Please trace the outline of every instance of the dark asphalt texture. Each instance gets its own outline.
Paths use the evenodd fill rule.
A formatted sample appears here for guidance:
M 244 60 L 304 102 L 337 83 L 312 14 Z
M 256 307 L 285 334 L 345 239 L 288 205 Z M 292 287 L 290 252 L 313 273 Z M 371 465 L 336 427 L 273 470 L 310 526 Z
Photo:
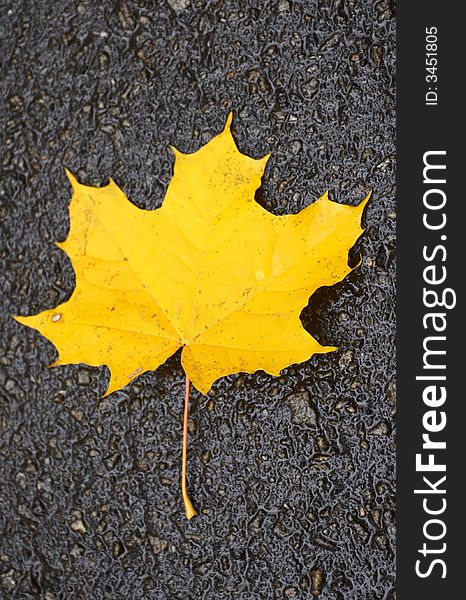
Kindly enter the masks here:
M 306 0 L 164 0 L 141 2 L 23 0 L 0 3 L 0 213 L 1 231 L 0 254 L 1 327 L 0 344 L 0 597 L 18 599 L 266 600 L 296 598 L 327 600 L 394 600 L 395 505 L 394 500 L 394 350 L 395 214 L 394 11 L 392 1 Z M 173 157 L 168 145 L 193 152 L 222 129 L 229 110 L 235 110 L 233 131 L 241 151 L 255 157 L 272 153 L 257 200 L 276 214 L 297 212 L 328 189 L 332 198 L 355 205 L 373 188 L 373 198 L 366 215 L 367 230 L 351 257 L 363 263 L 341 285 L 318 291 L 302 314 L 304 324 L 322 343 L 340 346 L 340 351 L 286 369 L 278 379 L 264 374 L 229 376 L 216 383 L 206 399 L 194 390 L 190 412 L 189 490 L 202 516 L 187 523 L 179 491 L 181 431 L 184 378 L 178 355 L 119 392 L 100 400 L 108 375 L 107 369 L 73 365 L 47 370 L 56 350 L 40 334 L 16 323 L 8 314 L 31 314 L 65 301 L 74 289 L 74 273 L 67 256 L 51 243 L 67 237 L 70 188 L 62 167 L 66 164 L 84 184 L 102 185 L 112 176 L 137 206 L 152 209 L 161 204 L 172 173 Z

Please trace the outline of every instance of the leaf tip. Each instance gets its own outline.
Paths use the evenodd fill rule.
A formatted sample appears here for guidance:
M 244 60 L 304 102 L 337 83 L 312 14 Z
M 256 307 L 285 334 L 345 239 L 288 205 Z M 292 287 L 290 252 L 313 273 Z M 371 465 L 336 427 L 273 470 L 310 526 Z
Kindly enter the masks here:
M 339 347 L 333 346 L 323 346 L 323 353 L 325 353 L 334 352 L 339 350 Z
M 320 198 L 320 200 L 325 201 L 329 201 L 330 203 L 329 192 L 327 189 L 322 195 Z
M 121 376 L 117 372 L 112 370 L 109 364 L 104 364 L 110 373 L 109 381 L 106 388 L 103 393 L 98 397 L 102 399 L 105 398 L 114 392 L 118 391 L 124 388 L 131 380 Z
M 357 214 L 358 218 L 360 221 L 360 231 L 362 234 L 365 230 L 365 227 L 363 227 L 362 222 L 362 218 L 364 211 L 372 197 L 372 192 L 374 191 L 370 188 L 369 192 L 365 198 L 356 207 Z M 360 266 L 359 264 L 356 266 Z
M 262 158 L 258 159 L 262 164 L 263 162 L 264 166 L 266 165 L 272 154 L 270 153 L 265 154 Z
M 176 160 L 185 155 L 183 153 L 175 147 L 171 145 L 169 145 L 169 147 L 173 154 Z
M 371 199 L 372 197 L 373 191 L 374 190 L 370 189 L 367 195 L 364 200 L 363 199 L 359 205 L 360 206 L 362 210 L 366 207 L 368 203 Z
M 213 385 L 209 382 L 210 383 L 199 382 L 197 380 L 195 384 L 192 380 L 191 382 L 193 385 L 202 395 L 206 396 L 207 394 L 210 390 L 212 386 Z
M 71 185 L 74 191 L 75 190 L 76 190 L 80 184 L 79 183 L 75 176 L 71 173 L 72 172 L 65 167 L 64 168 L 65 172 Z
M 107 389 L 98 397 L 101 399 L 102 399 L 107 397 L 117 389 L 119 389 L 115 387 L 112 389 L 111 383 L 109 383 Z
M 31 316 L 11 315 L 10 315 L 14 320 L 22 325 L 33 328 L 33 326 L 29 323 L 31 319 Z
M 224 129 L 224 131 L 230 131 L 232 123 L 234 112 L 235 111 L 231 110 L 228 115 L 226 121 Z

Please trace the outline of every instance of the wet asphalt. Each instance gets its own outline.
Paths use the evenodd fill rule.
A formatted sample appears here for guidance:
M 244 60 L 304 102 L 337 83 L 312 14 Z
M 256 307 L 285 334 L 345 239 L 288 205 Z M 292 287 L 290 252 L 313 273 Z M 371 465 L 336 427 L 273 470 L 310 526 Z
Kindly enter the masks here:
M 327 600 L 394 600 L 395 505 L 394 500 L 394 382 L 395 186 L 394 11 L 392 1 L 319 0 L 111 2 L 26 0 L 1 2 L 0 15 L 0 597 L 24 599 L 266 600 L 296 598 Z M 235 112 L 233 131 L 241 152 L 257 157 L 272 152 L 257 200 L 275 214 L 297 212 L 328 189 L 332 199 L 355 205 L 373 188 L 373 200 L 365 214 L 366 231 L 350 259 L 363 262 L 342 284 L 317 291 L 302 315 L 303 323 L 321 343 L 340 346 L 338 351 L 286 369 L 278 379 L 262 373 L 230 375 L 216 383 L 206 398 L 193 390 L 190 412 L 189 490 L 202 515 L 186 522 L 179 494 L 181 425 L 184 379 L 178 355 L 117 393 L 101 400 L 108 376 L 107 369 L 73 365 L 47 370 L 56 350 L 41 335 L 14 322 L 8 314 L 31 314 L 65 301 L 74 289 L 74 273 L 67 256 L 51 243 L 68 235 L 70 188 L 62 167 L 67 165 L 84 184 L 103 185 L 111 176 L 138 207 L 153 209 L 161 204 L 172 173 L 171 144 L 186 152 L 194 151 L 220 131 L 230 110 Z

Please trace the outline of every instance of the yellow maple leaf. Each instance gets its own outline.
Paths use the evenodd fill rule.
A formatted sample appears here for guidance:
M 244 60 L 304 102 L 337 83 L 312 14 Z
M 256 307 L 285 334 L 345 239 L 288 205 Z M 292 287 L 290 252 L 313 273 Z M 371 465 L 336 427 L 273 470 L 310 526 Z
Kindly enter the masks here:
M 70 208 L 71 231 L 65 242 L 57 244 L 70 256 L 76 275 L 76 287 L 70 299 L 57 307 L 34 316 L 16 317 L 18 321 L 38 330 L 55 345 L 60 356 L 54 365 L 83 362 L 95 366 L 106 364 L 112 372 L 107 394 L 124 386 L 139 374 L 156 368 L 182 346 L 182 367 L 197 389 L 205 394 L 216 379 L 232 373 L 262 370 L 276 376 L 285 367 L 336 348 L 322 346 L 301 326 L 300 313 L 315 289 L 341 281 L 352 270 L 348 265 L 348 252 L 362 232 L 361 217 L 368 197 L 355 208 L 330 201 L 326 194 L 296 215 L 274 216 L 254 201 L 269 156 L 256 160 L 240 153 L 230 132 L 231 114 L 223 131 L 195 153 L 186 155 L 174 149 L 176 159 L 174 173 L 161 208 L 153 211 L 142 210 L 133 205 L 113 181 L 101 188 L 82 185 L 67 171 L 74 192 Z
M 284 367 L 310 359 L 313 354 L 332 351 L 336 348 L 322 346 L 301 326 L 300 313 L 316 289 L 342 280 L 349 273 L 348 252 L 362 232 L 361 217 L 369 196 L 355 208 L 330 201 L 327 193 L 296 215 L 274 216 L 254 201 L 269 156 L 256 160 L 240 153 L 231 134 L 231 114 L 223 131 L 193 155 L 175 151 L 175 169 L 161 209 L 145 211 L 132 204 L 113 181 L 101 188 L 82 185 L 67 171 L 74 192 L 70 206 L 70 232 L 65 242 L 57 244 L 70 258 L 76 274 L 76 287 L 68 302 L 34 316 L 14 317 L 20 322 L 38 330 L 56 346 L 59 356 L 54 365 L 83 362 L 95 366 L 106 364 L 112 373 L 106 394 L 121 388 L 146 370 L 154 370 L 182 346 L 181 361 L 187 376 L 183 435 L 182 488 L 188 519 L 197 514 L 186 492 L 187 417 L 190 380 L 204 395 L 218 377 L 238 372 L 254 372 L 260 369 L 277 376 Z

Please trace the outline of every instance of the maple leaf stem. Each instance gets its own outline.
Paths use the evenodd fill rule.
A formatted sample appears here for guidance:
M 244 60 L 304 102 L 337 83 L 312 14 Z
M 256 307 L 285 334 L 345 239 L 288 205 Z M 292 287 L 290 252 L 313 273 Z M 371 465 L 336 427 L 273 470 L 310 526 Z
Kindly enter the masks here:
M 187 492 L 186 478 L 187 464 L 187 451 L 188 429 L 188 415 L 190 391 L 190 381 L 188 376 L 186 374 L 185 395 L 184 407 L 183 430 L 182 457 L 182 468 L 181 481 L 182 495 L 187 519 L 189 520 L 198 514 L 197 510 L 195 509 Z

